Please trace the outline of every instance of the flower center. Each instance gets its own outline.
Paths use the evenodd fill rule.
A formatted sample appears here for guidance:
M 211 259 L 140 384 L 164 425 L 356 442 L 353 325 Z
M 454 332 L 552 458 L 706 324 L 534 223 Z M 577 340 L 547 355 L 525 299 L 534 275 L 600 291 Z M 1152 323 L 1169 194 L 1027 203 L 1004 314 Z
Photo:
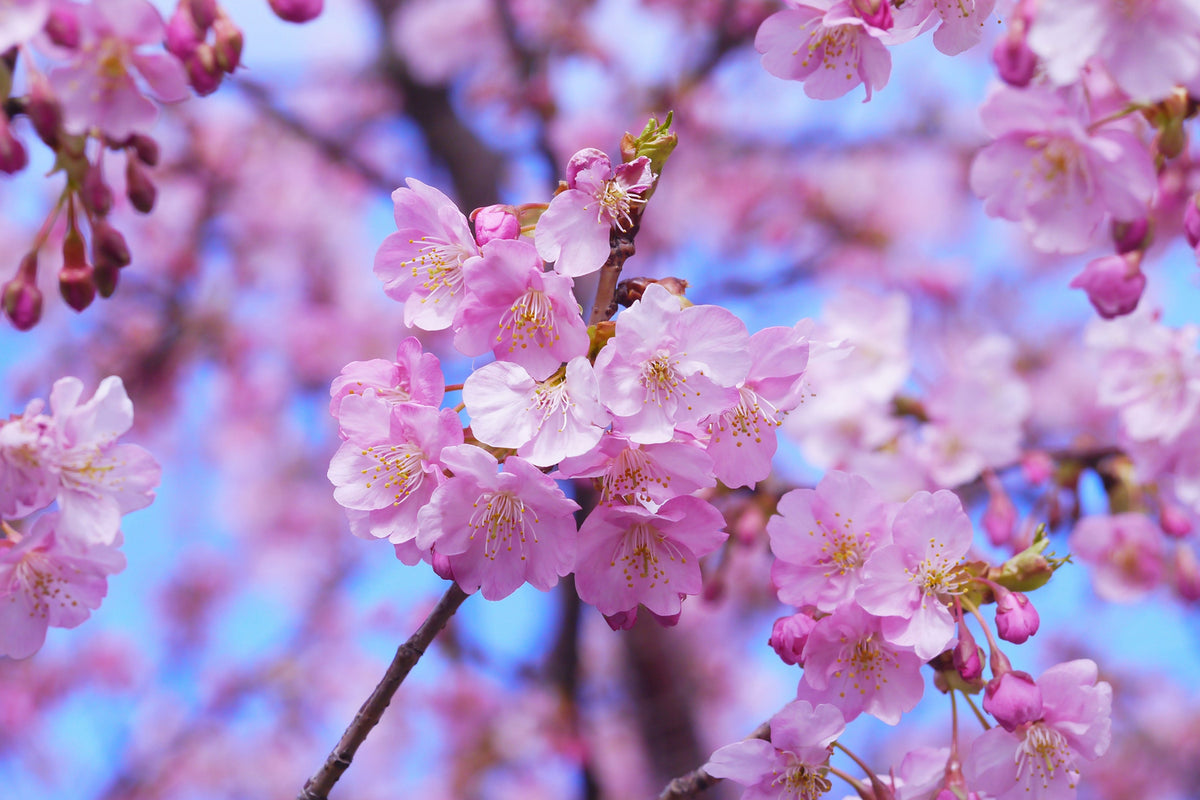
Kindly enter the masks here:
M 412 277 L 421 279 L 422 303 L 429 301 L 436 303 L 447 300 L 457 294 L 463 286 L 462 262 L 471 255 L 464 252 L 462 248 L 443 242 L 434 241 L 420 249 L 414 257 L 405 263 L 411 265 Z M 425 236 L 420 241 L 430 241 Z
M 762 443 L 762 427 L 772 428 L 780 426 L 785 412 L 781 412 L 772 404 L 748 388 L 742 386 L 739 390 L 739 401 L 734 407 L 722 413 L 717 422 L 712 425 L 711 431 L 714 441 L 718 441 L 727 431 L 734 437 L 736 446 L 741 447 L 743 443 L 741 439 L 751 439 L 756 443 Z
M 522 500 L 508 491 L 484 493 L 476 502 L 468 524 L 471 530 L 471 540 L 478 533 L 484 534 L 484 556 L 493 561 L 501 551 L 512 552 L 515 543 L 521 550 L 520 560 L 525 561 L 525 546 L 530 541 L 538 543 L 536 532 L 526 524 L 525 517 L 526 508 Z M 538 518 L 534 512 L 532 521 L 537 522 Z
M 498 343 L 503 341 L 504 333 L 508 333 L 511 337 L 509 350 L 526 349 L 532 341 L 540 347 L 545 347 L 547 343 L 557 341 L 559 337 L 555 329 L 555 320 L 553 306 L 544 291 L 530 290 L 520 296 L 502 316 L 500 324 L 501 333 L 495 338 Z
M 599 207 L 597 213 L 597 222 L 603 225 L 606 221 L 624 233 L 632 222 L 630 213 L 631 207 L 644 204 L 646 200 L 640 196 L 631 194 L 615 180 L 605 181 L 604 187 L 598 195 Z
M 1074 788 L 1079 775 L 1064 734 L 1040 722 L 1032 725 L 1027 731 L 1025 737 L 1015 752 L 1014 759 L 1017 770 L 1018 781 L 1041 782 L 1043 787 L 1048 787 L 1055 778 L 1058 771 L 1062 769 L 1070 788 Z
M 365 485 L 369 490 L 382 481 L 382 489 L 394 491 L 393 505 L 399 504 L 411 494 L 422 482 L 425 476 L 424 465 L 426 461 L 425 453 L 413 443 L 405 443 L 394 445 L 366 447 L 361 454 L 375 461 L 375 466 L 369 470 L 363 470 L 370 473 Z
M 817 800 L 832 789 L 832 784 L 822 772 L 806 764 L 796 764 L 777 776 L 771 783 L 772 787 L 780 787 L 780 798 L 791 797 L 800 800 Z
M 665 537 L 652 525 L 645 523 L 634 523 L 618 542 L 611 561 L 611 566 L 616 566 L 620 561 L 622 572 L 630 589 L 634 586 L 635 577 L 649 581 L 649 587 L 655 586 L 660 579 L 669 584 L 669 577 L 660 562 L 660 557 L 665 557 L 667 561 L 686 563 L 686 559 L 673 542 Z
M 609 502 L 614 498 L 634 495 L 639 500 L 653 501 L 645 489 L 652 483 L 656 483 L 665 488 L 669 487 L 671 476 L 667 471 L 662 469 L 642 449 L 628 448 L 618 454 L 602 478 L 602 495 L 601 502 Z
M 641 380 L 645 390 L 644 403 L 653 403 L 661 407 L 668 401 L 672 399 L 678 400 L 683 398 L 686 387 L 686 377 L 679 374 L 667 355 L 663 355 L 645 363 L 642 369 Z

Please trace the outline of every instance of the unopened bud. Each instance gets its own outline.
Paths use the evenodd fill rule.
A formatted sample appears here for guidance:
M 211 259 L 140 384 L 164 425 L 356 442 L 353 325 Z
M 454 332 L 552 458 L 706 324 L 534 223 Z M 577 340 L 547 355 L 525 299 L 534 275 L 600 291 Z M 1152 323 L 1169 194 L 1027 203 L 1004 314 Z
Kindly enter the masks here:
M 159 151 L 159 147 L 156 140 L 144 134 L 136 133 L 127 139 L 126 146 L 132 146 L 139 161 L 148 166 L 153 167 L 158 164 L 160 155 Z
M 803 666 L 803 650 L 812 631 L 815 627 L 816 623 L 812 616 L 802 612 L 793 615 L 776 619 L 768 643 L 786 664 Z
M 513 208 L 506 205 L 491 205 L 474 210 L 470 218 L 474 225 L 477 244 L 482 247 L 486 242 L 496 239 L 516 239 L 520 237 L 520 221 Z
M 112 263 L 96 263 L 93 269 L 92 280 L 98 294 L 103 298 L 111 297 L 118 285 L 120 269 Z
M 891 12 L 891 4 L 889 0 L 852 0 L 852 5 L 858 15 L 866 24 L 881 30 L 890 30 L 893 26 L 893 18 Z
M 70 230 L 64 240 L 63 249 L 63 265 L 59 273 L 60 293 L 68 305 L 76 311 L 82 311 L 92 303 L 95 297 L 96 289 L 93 278 L 93 268 L 86 260 L 83 240 L 77 230 Z
M 996 614 L 996 626 L 1001 639 L 1016 644 L 1022 644 L 1038 631 L 1040 623 L 1039 614 L 1024 593 L 1011 591 L 999 586 L 995 588 L 997 605 Z
M 1193 527 L 1190 519 L 1184 510 L 1178 505 L 1164 501 L 1160 506 L 1160 526 L 1165 533 L 1176 538 L 1182 538 L 1186 536 L 1192 531 Z
M 118 269 L 128 265 L 131 260 L 129 249 L 123 235 L 104 220 L 97 220 L 93 226 L 92 237 L 94 265 L 98 271 L 102 266 Z
M 1111 228 L 1112 239 L 1117 253 L 1122 254 L 1146 250 L 1150 243 L 1150 224 L 1148 218 L 1143 217 L 1132 221 L 1113 221 Z
M 239 65 L 244 44 L 243 33 L 228 16 L 220 15 L 213 26 L 215 37 L 214 46 L 216 65 L 226 73 L 233 73 Z
M 201 96 L 206 96 L 213 93 L 220 85 L 225 74 L 217 63 L 216 53 L 213 47 L 207 44 L 201 44 L 185 61 L 185 67 L 188 77 L 189 85 Z
M 966 625 L 960 622 L 958 626 L 958 641 L 953 651 L 953 664 L 962 679 L 968 683 L 979 680 L 983 673 L 983 650 L 978 645 Z
M 96 215 L 102 217 L 107 215 L 112 208 L 113 196 L 111 189 L 104 180 L 103 174 L 99 161 L 97 163 L 89 166 L 85 173 L 82 183 L 80 197 L 84 204 Z
M 1017 509 L 1002 487 L 990 494 L 989 502 L 982 516 L 982 525 L 992 545 L 1001 546 L 1011 541 L 1014 532 L 1018 514 Z
M 1200 599 L 1200 563 L 1193 548 L 1181 542 L 1175 549 L 1173 561 L 1173 582 L 1175 590 L 1181 598 L 1190 602 L 1195 602 Z
M 75 5 L 59 4 L 52 9 L 44 29 L 45 33 L 54 44 L 69 49 L 74 49 L 78 47 L 80 40 L 80 28 Z
M 164 44 L 165 49 L 182 61 L 186 60 L 204 40 L 204 29 L 199 26 L 190 11 L 188 2 L 182 2 L 176 9 L 166 26 Z
M 216 0 L 183 0 L 180 5 L 187 6 L 196 25 L 202 30 L 206 30 L 212 27 L 218 16 L 218 8 Z
M 28 73 L 29 89 L 29 99 L 26 110 L 37 134 L 44 143 L 53 149 L 58 149 L 62 124 L 62 111 L 47 78 L 39 72 L 31 70 Z
M 320 14 L 323 8 L 323 0 L 268 0 L 270 6 L 277 16 L 286 21 L 297 23 L 310 21 Z
M 1041 720 L 1043 713 L 1043 700 L 1040 688 L 1028 673 L 1012 670 L 991 679 L 986 688 L 982 707 L 994 717 L 1007 730 L 1011 732 L 1023 723 Z
M 1185 207 L 1183 222 L 1184 231 L 1189 245 L 1194 249 L 1200 247 L 1200 192 L 1190 198 Z
M 664 122 L 660 124 L 656 117 L 651 117 L 642 132 L 636 137 L 627 132 L 621 139 L 620 148 L 623 161 L 627 163 L 632 162 L 643 156 L 648 158 L 651 172 L 656 176 L 660 175 L 664 165 L 678 143 L 677 133 L 669 130 L 673 115 L 669 112 Z M 649 199 L 656 186 L 653 186 L 642 192 L 642 198 Z
M 126 193 L 131 203 L 136 210 L 144 214 L 149 212 L 153 209 L 156 199 L 157 190 L 146 171 L 135 158 L 129 157 L 126 164 Z
M 1094 259 L 1069 283 L 1070 287 L 1085 290 L 1091 303 L 1102 318 L 1110 319 L 1129 314 L 1135 310 L 1145 289 L 1146 279 L 1140 268 L 1140 253 L 1135 252 L 1124 255 L 1115 255 Z
M 28 164 L 28 157 L 25 149 L 21 142 L 13 135 L 6 114 L 0 111 L 0 171 L 9 174 L 13 174 L 23 169 Z
M 1037 57 L 1029 47 L 1024 35 L 1011 32 L 998 39 L 992 51 L 992 59 L 997 69 L 998 76 L 1007 84 L 1016 88 L 1024 88 L 1031 82 L 1036 72 Z
M 16 276 L 6 283 L 0 293 L 5 314 L 16 328 L 23 331 L 28 330 L 35 326 L 39 320 L 42 312 L 43 296 L 36 284 L 37 261 L 36 252 L 30 252 L 23 257 Z

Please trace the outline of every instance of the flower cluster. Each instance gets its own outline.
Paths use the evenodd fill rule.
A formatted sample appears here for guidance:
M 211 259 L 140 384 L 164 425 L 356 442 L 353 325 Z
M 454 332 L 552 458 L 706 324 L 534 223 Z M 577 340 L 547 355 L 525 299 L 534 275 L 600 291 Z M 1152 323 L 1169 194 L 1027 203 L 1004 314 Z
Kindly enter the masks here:
M 467 590 L 498 600 L 526 582 L 545 590 L 573 571 L 580 598 L 596 606 L 614 627 L 632 626 L 640 605 L 666 624 L 678 618 L 683 597 L 701 591 L 699 560 L 725 541 L 724 520 L 717 508 L 691 493 L 721 481 L 730 486 L 752 486 L 769 475 L 780 422 L 801 401 L 800 384 L 808 360 L 807 326 L 765 329 L 751 336 L 737 316 L 717 306 L 695 306 L 657 281 L 647 284 L 614 321 L 589 328 L 573 295 L 575 278 L 600 270 L 610 259 L 609 237 L 632 236 L 655 178 L 650 156 L 634 154 L 616 168 L 602 152 L 587 148 L 569 159 L 565 188 L 545 207 L 485 207 L 467 217 L 440 191 L 412 179 L 393 194 L 397 232 L 386 237 L 374 266 L 389 296 L 403 303 L 406 323 L 427 330 L 450 330 L 456 350 L 469 357 L 492 353 L 495 360 L 476 369 L 460 388 L 470 426 L 464 432 L 453 409 L 440 409 L 444 384 L 437 361 L 414 337 L 402 344 L 395 362 L 351 363 L 334 384 L 332 408 L 344 440 L 328 472 L 356 534 L 389 540 L 407 564 L 423 559 Z M 567 497 L 553 478 L 591 478 L 601 500 L 580 526 L 573 517 L 580 505 Z
M 151 503 L 161 473 L 158 465 L 144 448 L 116 441 L 131 427 L 133 410 L 120 378 L 110 377 L 101 382 L 92 398 L 81 402 L 84 384 L 74 377 L 57 380 L 49 397 L 49 414 L 42 400 L 31 401 L 23 414 L 0 422 L 0 541 L 0 654 L 22 659 L 41 648 L 49 626 L 74 627 L 85 620 L 106 594 L 108 575 L 123 570 L 121 516 Z

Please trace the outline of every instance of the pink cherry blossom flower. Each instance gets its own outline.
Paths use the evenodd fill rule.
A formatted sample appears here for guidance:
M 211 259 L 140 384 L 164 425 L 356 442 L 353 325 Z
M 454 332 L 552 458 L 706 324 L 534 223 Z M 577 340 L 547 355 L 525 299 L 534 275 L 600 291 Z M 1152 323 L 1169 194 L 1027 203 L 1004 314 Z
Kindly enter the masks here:
M 434 354 L 423 352 L 421 341 L 414 337 L 408 337 L 398 345 L 395 362 L 378 359 L 347 364 L 331 384 L 331 412 L 336 418 L 342 400 L 349 395 L 360 395 L 372 389 L 376 396 L 393 403 L 409 402 L 436 407 L 441 404 L 445 390 L 445 383 L 439 360 Z
M 839 471 L 829 471 L 814 490 L 798 489 L 786 493 L 778 504 L 778 515 L 771 518 L 767 525 L 771 549 L 777 559 L 772 567 L 772 578 L 782 602 L 797 606 L 813 605 L 822 611 L 831 612 L 851 601 L 862 579 L 862 568 L 872 553 L 891 542 L 888 506 L 864 478 Z
M 792 328 L 777 327 L 757 331 L 749 340 L 749 374 L 739 388 L 738 402 L 715 417 L 709 424 L 710 434 L 708 450 L 716 466 L 716 477 L 732 489 L 741 486 L 752 487 L 770 474 L 772 460 L 777 448 L 777 430 L 786 415 L 801 403 L 802 379 L 807 366 L 809 346 L 807 338 L 808 320 Z
M 973 47 L 980 42 L 985 24 L 995 5 L 995 0 L 933 0 L 933 5 L 941 23 L 932 36 L 935 47 L 942 53 L 952 56 L 957 55 Z
M 1080 760 L 1095 760 L 1107 750 L 1111 740 L 1111 721 L 1112 689 L 1107 682 L 1097 681 L 1098 667 L 1091 660 L 1082 659 L 1055 665 L 1036 680 L 1042 696 L 1043 710 L 1041 718 L 1011 731 L 995 726 L 977 738 L 963 768 L 972 788 L 986 793 L 997 800 L 1072 800 L 1076 793 Z
M 40 398 L 30 402 L 23 415 L 0 423 L 0 518 L 13 519 L 21 518 L 54 502 L 59 487 L 58 456 L 51 418 L 42 413 L 45 403 Z
M 868 102 L 874 89 L 882 89 L 890 78 L 891 57 L 881 39 L 885 32 L 865 22 L 848 0 L 788 0 L 789 7 L 770 16 L 762 23 L 755 37 L 755 47 L 762 55 L 763 67 L 771 74 L 781 78 L 802 81 L 806 95 L 815 99 L 832 99 L 842 96 L 861 83 L 865 88 Z
M 578 457 L 563 459 L 558 473 L 567 478 L 593 477 L 599 479 L 601 486 L 600 503 L 637 503 L 655 507 L 676 496 L 689 494 L 699 489 L 714 486 L 716 482 L 712 460 L 693 440 L 641 445 L 631 441 L 619 432 L 604 433 L 595 449 Z
M 331 460 L 327 476 L 334 486 L 334 499 L 345 508 L 363 513 L 351 515 L 352 530 L 356 535 L 387 539 L 395 545 L 417 537 L 417 516 L 443 478 L 439 457 L 444 447 L 463 443 L 462 425 L 454 412 L 410 403 L 393 404 L 370 389 L 363 394 L 346 395 L 339 406 L 339 422 L 345 439 Z
M 57 523 L 60 517 L 56 512 L 39 516 L 29 531 L 22 535 L 9 530 L 8 539 L 0 538 L 0 656 L 26 658 L 41 648 L 49 626 L 71 628 L 87 620 L 91 610 L 98 608 L 107 591 L 107 576 L 123 570 L 126 558 L 116 549 L 122 541 L 118 531 L 110 544 L 83 543 L 58 534 Z
M 64 128 L 79 135 L 95 127 L 115 141 L 122 141 L 134 132 L 147 132 L 157 116 L 156 105 L 141 93 L 133 72 L 140 74 L 156 95 L 165 102 L 181 101 L 188 96 L 186 71 L 178 60 L 165 52 L 144 53 L 138 49 L 144 45 L 160 45 L 165 35 L 164 24 L 156 9 L 147 0 L 97 0 L 79 9 L 80 41 L 71 63 L 50 71 L 49 79 L 62 107 Z
M 50 0 L 7 0 L 0 4 L 0 52 L 6 51 L 12 47 L 27 42 L 41 30 L 50 15 Z
M 468 593 L 478 589 L 487 600 L 501 600 L 526 582 L 545 592 L 576 566 L 577 530 L 573 514 L 580 506 L 566 497 L 553 480 L 523 458 L 509 456 L 501 473 L 495 458 L 477 446 L 461 445 L 443 450 L 442 461 L 455 475 L 440 486 L 419 515 L 417 545 L 446 557 L 454 580 Z
M 1049 252 L 1077 253 L 1087 248 L 1103 225 L 1111 219 L 1132 220 L 1144 217 L 1158 182 L 1146 147 L 1127 131 L 1110 124 L 1091 129 L 1083 101 L 1078 93 L 1033 87 L 1022 90 L 1001 87 L 992 93 L 981 109 L 984 126 L 995 140 L 977 154 L 969 172 L 972 190 L 984 200 L 987 214 L 1021 222 L 1038 250 Z
M 636 610 L 639 603 L 658 616 L 667 617 L 681 613 L 681 597 L 698 593 L 703 589 L 699 559 L 713 551 L 727 539 L 724 518 L 715 507 L 692 495 L 671 498 L 655 512 L 640 506 L 597 506 L 580 528 L 580 549 L 576 573 L 576 584 L 580 599 L 593 605 L 605 616 Z
M 593 148 L 587 148 L 574 154 L 569 161 L 566 170 L 567 190 L 556 195 L 537 223 L 535 237 L 538 254 L 546 261 L 554 262 L 556 273 L 576 278 L 598 270 L 607 261 L 610 250 L 610 232 L 615 228 L 623 232 L 632 222 L 631 211 L 645 201 L 639 195 L 652 185 L 655 178 L 648 158 L 643 156 L 614 168 L 607 154 Z
M 770 719 L 770 741 L 748 739 L 724 746 L 715 751 L 703 768 L 710 776 L 732 780 L 747 787 L 741 800 L 816 800 L 831 790 L 832 786 L 826 775 L 832 742 L 845 730 L 845 720 L 838 709 L 828 704 L 814 705 L 797 699 L 787 705 Z
M 49 396 L 57 439 L 57 466 L 60 484 L 57 499 L 61 515 L 56 524 L 58 535 L 93 544 L 111 544 L 118 535 L 121 515 L 151 504 L 162 471 L 152 456 L 140 446 L 116 443 L 116 439 L 129 430 L 133 422 L 133 408 L 120 377 L 110 376 L 102 381 L 91 398 L 80 404 L 84 383 L 70 376 L 56 381 Z
M 1164 577 L 1164 546 L 1162 534 L 1148 515 L 1138 512 L 1128 512 L 1114 515 L 1097 515 L 1085 517 L 1077 523 L 1070 536 L 1069 543 L 1072 553 L 1093 567 L 1092 573 L 1093 585 L 1098 595 L 1113 602 L 1133 602 L 1143 597 L 1157 587 Z
M 609 414 L 598 402 L 596 380 L 591 364 L 584 355 L 570 360 L 563 372 L 541 382 L 536 381 L 519 365 L 500 361 L 485 365 L 471 374 L 463 385 L 463 400 L 471 420 L 471 431 L 480 442 L 496 447 L 517 449 L 517 454 L 539 467 L 553 466 L 566 457 L 584 455 L 596 445 L 609 422 Z
M 1085 63 L 1097 56 L 1119 86 L 1136 101 L 1158 101 L 1171 93 L 1177 84 L 1188 83 L 1200 73 L 1200 6 L 1190 0 L 1156 0 L 1149 2 L 1122 0 L 1057 0 L 1051 3 L 1039 3 L 1028 39 L 1029 46 L 1043 61 L 1050 79 L 1061 86 L 1080 81 Z
M 812 614 L 801 611 L 795 614 L 777 619 L 773 625 L 768 643 L 785 664 L 803 666 L 803 649 L 816 623 Z
M 700 420 L 731 405 L 739 397 L 735 387 L 745 379 L 748 371 L 748 334 L 743 323 L 729 311 L 716 306 L 693 306 L 683 309 L 678 298 L 656 283 L 648 287 L 641 298 L 617 317 L 615 336 L 602 348 L 595 361 L 601 401 L 613 412 L 622 431 L 633 441 L 645 444 L 671 441 L 677 428 L 695 430 Z
M 397 231 L 385 238 L 375 257 L 374 273 L 384 284 L 385 294 L 405 304 L 405 324 L 427 330 L 439 330 L 449 328 L 465 295 L 463 268 L 467 261 L 479 256 L 479 250 L 465 217 L 453 202 L 440 191 L 409 177 L 406 188 L 401 187 L 392 194 Z
M 961 592 L 963 580 L 958 568 L 972 541 L 972 526 L 957 495 L 945 489 L 934 493 L 918 492 L 901 507 L 892 523 L 892 543 L 875 551 L 863 567 L 862 582 L 855 594 L 855 601 L 870 613 L 884 617 L 882 629 L 889 642 L 902 646 L 911 646 L 922 660 L 932 659 L 954 642 L 956 624 L 947 604 L 952 596 Z
M 803 655 L 805 666 L 798 692 L 798 698 L 815 703 L 828 702 L 840 709 L 848 722 L 865 712 L 892 726 L 919 702 L 924 690 L 924 680 L 920 672 L 924 660 L 907 648 L 894 645 L 882 635 L 880 618 L 871 615 L 855 604 L 848 604 L 818 621 L 807 641 Z
M 579 306 L 572 292 L 573 280 L 552 272 L 543 272 L 542 262 L 533 246 L 523 240 L 490 240 L 482 249 L 482 258 L 470 262 L 463 269 L 470 288 L 455 323 L 455 347 L 465 355 L 474 356 L 492 351 L 497 359 L 521 364 L 536 380 L 545 380 L 565 362 L 588 353 L 589 339 Z

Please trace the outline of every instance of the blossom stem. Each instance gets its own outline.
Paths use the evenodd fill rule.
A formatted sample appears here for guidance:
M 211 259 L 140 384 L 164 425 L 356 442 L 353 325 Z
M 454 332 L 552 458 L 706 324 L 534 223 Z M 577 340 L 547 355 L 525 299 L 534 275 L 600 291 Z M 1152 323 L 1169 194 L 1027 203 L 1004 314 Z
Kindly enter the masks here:
M 840 750 L 853 760 L 859 768 L 863 770 L 873 786 L 879 784 L 880 780 L 873 770 L 855 754 L 839 742 L 835 740 L 832 744 L 833 747 Z
M 830 766 L 827 768 L 829 773 L 841 779 L 850 785 L 860 797 L 870 797 L 870 791 L 866 785 L 861 781 L 845 772 L 835 767 Z
M 711 776 L 700 767 L 688 773 L 677 777 L 670 781 L 660 794 L 658 800 L 683 800 L 694 797 L 700 792 L 716 784 L 722 779 Z M 764 722 L 750 735 L 745 739 L 761 739 L 769 741 L 770 735 L 769 723 Z
M 365 740 L 370 731 L 378 724 L 396 691 L 433 640 L 468 596 L 456 583 L 452 583 L 437 604 L 417 630 L 397 651 L 382 679 L 362 706 L 320 769 L 307 781 L 296 800 L 327 800 L 329 792 L 349 766 L 358 748 Z
M 445 391 L 461 391 L 464 385 L 460 383 L 456 384 L 447 385 L 444 387 Z
M 984 730 L 990 730 L 991 726 L 984 715 L 976 705 L 969 694 L 962 692 L 963 696 L 965 700 L 971 708 Z

